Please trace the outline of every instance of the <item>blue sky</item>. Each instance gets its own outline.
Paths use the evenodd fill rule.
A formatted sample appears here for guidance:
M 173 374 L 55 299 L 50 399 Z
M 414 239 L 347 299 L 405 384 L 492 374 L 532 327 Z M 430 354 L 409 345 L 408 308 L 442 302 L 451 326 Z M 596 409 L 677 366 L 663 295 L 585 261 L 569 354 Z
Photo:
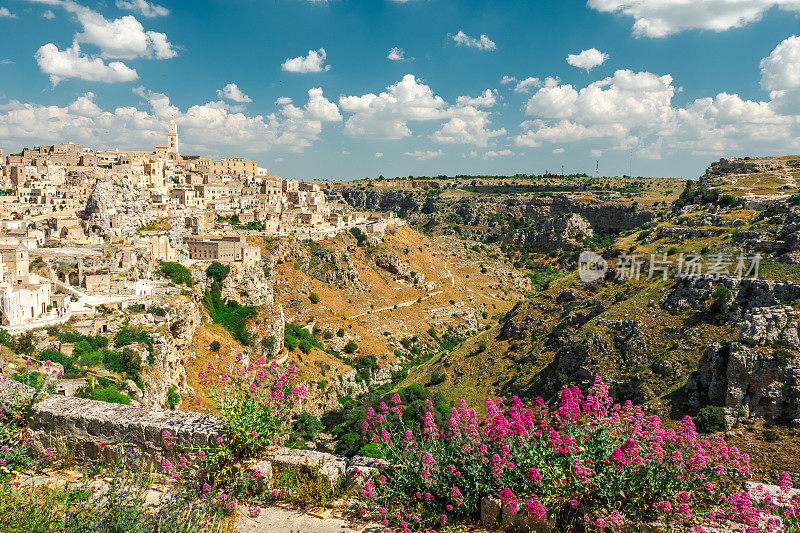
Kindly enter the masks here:
M 9 153 L 25 146 L 71 140 L 99 148 L 148 149 L 162 141 L 170 114 L 178 121 L 184 153 L 253 158 L 273 172 L 288 177 L 312 178 L 561 171 L 593 171 L 597 160 L 603 173 L 694 177 L 711 161 L 725 155 L 758 155 L 800 153 L 800 6 L 791 0 L 599 0 L 580 1 L 306 0 L 151 1 L 147 0 L 0 0 L 0 146 Z

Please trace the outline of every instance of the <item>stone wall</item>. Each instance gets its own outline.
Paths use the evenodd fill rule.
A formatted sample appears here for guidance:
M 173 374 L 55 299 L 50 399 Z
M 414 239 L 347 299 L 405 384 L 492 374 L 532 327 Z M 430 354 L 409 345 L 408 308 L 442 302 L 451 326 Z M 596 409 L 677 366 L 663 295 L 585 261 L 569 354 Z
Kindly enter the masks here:
M 149 467 L 158 467 L 162 459 L 175 457 L 181 450 L 215 445 L 217 438 L 226 438 L 221 421 L 214 416 L 197 413 L 142 408 L 73 397 L 55 395 L 35 404 L 31 412 L 29 427 L 33 450 L 36 456 L 42 456 L 48 447 L 53 447 L 58 453 L 78 459 L 96 459 L 107 456 L 115 443 L 123 441 L 128 450 L 133 449 L 140 453 Z M 348 457 L 322 452 L 275 447 L 269 450 L 265 459 L 246 466 L 249 471 L 257 471 L 269 480 L 273 471 L 290 470 L 308 470 L 322 476 L 334 487 L 344 477 L 349 494 L 357 496 L 367 481 L 376 475 L 381 460 L 363 457 Z M 0 401 L 7 395 L 32 392 L 30 388 L 21 385 L 12 389 L 12 380 L 0 380 Z
M 179 443 L 182 447 L 207 446 L 215 442 L 218 437 L 224 437 L 225 433 L 220 421 L 214 417 L 202 414 L 156 409 L 147 409 L 80 398 L 55 395 L 35 404 L 32 410 L 29 427 L 34 450 L 39 456 L 51 445 L 58 453 L 80 458 L 95 459 L 104 455 L 105 446 L 122 440 L 129 446 L 139 451 L 147 462 L 152 465 L 159 463 L 163 458 L 172 456 L 170 444 Z M 165 431 L 177 438 L 174 442 L 165 437 Z

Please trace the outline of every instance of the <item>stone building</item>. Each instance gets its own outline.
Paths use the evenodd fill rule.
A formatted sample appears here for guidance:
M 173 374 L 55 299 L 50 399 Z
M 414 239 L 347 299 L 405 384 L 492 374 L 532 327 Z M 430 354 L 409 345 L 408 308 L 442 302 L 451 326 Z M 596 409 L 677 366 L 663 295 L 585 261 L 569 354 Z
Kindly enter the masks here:
M 258 247 L 246 244 L 246 237 L 237 235 L 227 236 L 219 236 L 199 235 L 197 236 L 185 236 L 184 240 L 188 249 L 189 259 L 201 261 L 217 261 L 223 263 L 241 262 L 246 264 L 254 262 L 260 259 L 260 251 Z

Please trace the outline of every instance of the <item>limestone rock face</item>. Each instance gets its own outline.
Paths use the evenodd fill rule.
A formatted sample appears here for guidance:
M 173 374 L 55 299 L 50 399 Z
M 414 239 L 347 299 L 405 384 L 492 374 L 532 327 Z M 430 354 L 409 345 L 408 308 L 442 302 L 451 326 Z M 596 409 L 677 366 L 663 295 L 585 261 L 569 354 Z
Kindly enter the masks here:
M 79 214 L 85 221 L 89 232 L 108 238 L 127 234 L 150 222 L 156 218 L 155 214 L 148 212 L 148 201 L 146 189 L 137 188 L 130 182 L 126 180 L 116 181 L 98 181 L 89 195 L 85 209 Z
M 426 290 L 435 290 L 437 286 L 436 282 L 426 282 L 424 274 L 411 270 L 411 266 L 397 255 L 389 253 L 375 254 L 372 259 L 377 266 L 395 275 L 400 279 L 407 281 L 414 287 Z
M 245 265 L 240 263 L 231 264 L 230 272 L 222 284 L 222 296 L 237 301 L 243 305 L 259 306 L 272 304 L 274 300 L 274 295 L 272 283 L 267 276 L 262 261 Z
M 785 164 L 781 161 L 777 160 L 760 160 L 725 158 L 721 158 L 718 162 L 712 163 L 705 173 L 708 175 L 719 175 L 731 173 L 759 173 L 768 172 L 784 168 Z
M 353 286 L 356 287 L 360 286 L 360 273 L 357 263 L 353 260 L 348 252 L 335 250 L 326 254 L 323 258 L 323 262 L 330 267 L 325 270 L 326 281 L 329 285 L 341 288 L 349 287 Z
M 679 312 L 704 303 L 711 301 L 715 288 L 724 287 L 731 291 L 733 298 L 730 304 L 737 304 L 724 311 L 732 315 L 738 310 L 747 310 L 760 307 L 771 307 L 777 305 L 790 303 L 800 299 L 800 285 L 789 282 L 777 282 L 773 280 L 757 279 L 744 279 L 740 280 L 727 276 L 716 278 L 705 276 L 682 279 L 662 301 L 662 307 L 672 312 Z
M 141 393 L 141 402 L 147 407 L 158 407 L 166 405 L 167 392 L 173 385 L 182 397 L 193 391 L 188 383 L 185 367 L 192 352 L 192 338 L 201 321 L 198 305 L 194 300 L 186 301 L 181 300 L 163 306 L 166 312 L 164 319 L 156 328 L 149 315 L 135 315 L 131 317 L 134 324 L 141 323 L 154 339 L 154 363 L 151 368 L 143 362 L 143 368 L 147 369 L 143 376 L 145 388 Z M 147 352 L 141 355 L 146 356 Z
M 755 308 L 745 313 L 743 321 L 740 326 L 739 339 L 742 343 L 752 346 L 763 346 L 772 345 L 780 340 L 784 341 L 787 347 L 798 348 L 800 344 L 798 337 L 798 326 L 797 322 L 798 314 L 791 306 L 777 306 L 775 307 Z
M 725 407 L 731 419 L 741 410 L 748 416 L 785 420 L 796 426 L 800 425 L 800 363 L 797 359 L 779 362 L 771 353 L 749 348 L 736 341 L 726 345 L 713 344 L 704 352 L 696 372 L 691 375 L 687 385 L 690 404 L 696 408 L 711 404 Z
M 569 250 L 576 250 L 582 248 L 584 239 L 593 236 L 594 232 L 587 220 L 580 214 L 574 213 L 567 216 L 545 219 L 530 229 L 517 230 L 505 239 L 510 243 L 524 247 L 531 247 L 538 250 L 547 251 L 556 249 Z

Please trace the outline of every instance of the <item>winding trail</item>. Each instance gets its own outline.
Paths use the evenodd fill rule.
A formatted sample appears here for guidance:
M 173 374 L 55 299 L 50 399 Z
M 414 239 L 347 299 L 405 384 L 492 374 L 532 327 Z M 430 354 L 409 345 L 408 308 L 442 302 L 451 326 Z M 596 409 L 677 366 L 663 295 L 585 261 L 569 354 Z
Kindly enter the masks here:
M 404 307 L 408 307 L 414 304 L 425 300 L 444 292 L 444 290 L 440 290 L 429 293 L 424 296 L 417 299 L 411 300 L 388 306 L 376 309 L 371 309 L 370 311 L 364 312 L 348 317 L 347 320 L 352 320 L 359 317 L 396 308 Z

